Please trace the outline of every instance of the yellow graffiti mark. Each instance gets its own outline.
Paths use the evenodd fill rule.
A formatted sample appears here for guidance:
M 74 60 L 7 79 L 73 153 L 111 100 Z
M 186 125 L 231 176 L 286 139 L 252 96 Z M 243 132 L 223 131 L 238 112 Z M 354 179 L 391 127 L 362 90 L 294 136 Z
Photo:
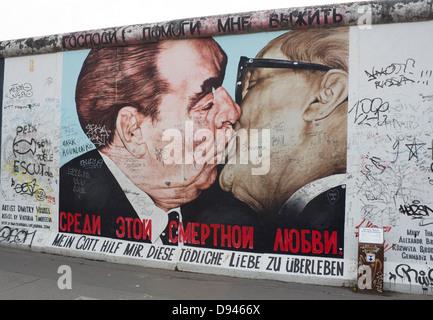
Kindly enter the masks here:
M 4 170 L 11 174 L 11 186 L 16 193 L 23 195 L 23 194 L 33 196 L 35 200 L 39 202 L 39 206 L 44 206 L 49 208 L 51 213 L 52 211 L 51 204 L 55 203 L 55 197 L 51 196 L 52 191 L 54 191 L 49 188 L 40 186 L 39 185 L 35 177 L 23 173 L 18 170 L 17 171 L 13 158 L 4 164 Z M 38 216 L 39 212 L 35 215 Z M 50 214 L 47 216 L 50 217 Z

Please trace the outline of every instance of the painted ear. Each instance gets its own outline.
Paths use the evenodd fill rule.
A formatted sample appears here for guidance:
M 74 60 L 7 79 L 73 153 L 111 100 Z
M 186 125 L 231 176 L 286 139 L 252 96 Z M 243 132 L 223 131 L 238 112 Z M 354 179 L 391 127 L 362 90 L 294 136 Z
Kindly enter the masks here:
M 134 157 L 139 158 L 145 155 L 147 150 L 147 146 L 142 134 L 141 126 L 142 116 L 136 108 L 127 106 L 119 110 L 116 121 L 116 130 L 118 135 L 124 146 Z
M 321 120 L 328 116 L 342 103 L 348 98 L 348 75 L 345 71 L 334 69 L 331 70 L 327 71 L 322 80 L 316 96 L 316 100 L 313 101 L 304 112 L 303 117 L 305 121 Z

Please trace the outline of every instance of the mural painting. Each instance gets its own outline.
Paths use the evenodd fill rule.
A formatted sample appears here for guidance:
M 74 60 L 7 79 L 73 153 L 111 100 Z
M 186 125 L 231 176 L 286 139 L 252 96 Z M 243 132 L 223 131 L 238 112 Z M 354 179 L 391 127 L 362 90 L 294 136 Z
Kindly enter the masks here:
M 272 266 L 270 254 L 278 254 L 278 269 L 284 256 L 310 256 L 308 271 L 316 273 L 324 258 L 334 258 L 332 274 L 343 276 L 344 237 L 345 174 L 347 93 L 348 29 L 285 33 L 273 40 L 253 59 L 240 58 L 235 101 L 223 85 L 229 54 L 213 39 L 182 40 L 135 46 L 92 49 L 84 60 L 77 82 L 75 97 L 79 122 L 83 132 L 95 147 L 63 164 L 60 170 L 59 233 L 85 234 L 118 240 L 138 242 L 136 255 L 144 257 L 159 249 L 155 246 L 174 247 L 163 252 L 169 252 L 171 261 L 192 262 L 193 252 L 203 261 L 212 255 L 225 257 L 211 260 L 218 265 L 230 267 L 249 265 L 255 269 Z M 295 42 L 318 41 L 317 49 L 330 60 L 322 61 L 312 56 L 302 62 L 295 53 L 282 51 Z M 288 172 L 301 172 L 296 168 L 314 152 L 321 152 L 325 167 L 316 160 L 308 175 L 292 176 Z M 295 90 L 315 86 L 309 97 L 300 97 L 289 106 L 277 103 L 290 98 L 289 89 Z M 327 82 L 340 88 L 339 96 L 326 104 L 316 98 L 330 92 Z M 323 44 L 342 43 L 341 51 L 334 53 L 344 61 L 337 65 Z M 285 84 L 280 88 L 259 85 L 261 73 L 271 82 Z M 342 146 L 332 154 L 325 154 L 329 143 Z M 338 130 L 331 127 L 337 120 L 343 124 Z M 75 138 L 63 139 L 74 146 Z M 206 249 L 222 250 L 223 256 Z M 295 262 L 289 261 L 286 269 L 291 270 Z M 305 127 L 296 126 L 298 121 L 305 122 Z M 323 84 L 317 83 L 317 76 L 323 78 Z M 245 265 L 244 258 L 255 262 Z M 127 244 L 123 252 L 132 252 Z M 269 101 L 269 96 L 275 96 L 276 101 Z M 322 130 L 328 131 L 327 139 L 323 135 Z M 304 199 L 307 187 L 309 199 Z
M 432 105 L 432 66 L 425 48 L 433 48 L 433 42 L 425 35 L 432 22 L 378 26 L 368 30 L 353 27 L 317 28 L 161 41 L 123 46 L 106 46 L 67 52 L 4 59 L 2 119 L 0 243 L 44 247 L 48 250 L 143 265 L 194 271 L 317 283 L 344 284 L 356 279 L 357 233 L 360 227 L 378 227 L 384 230 L 385 283 L 390 287 L 417 283 L 423 293 L 429 293 L 433 282 L 431 264 L 433 253 L 430 193 L 432 153 L 429 110 Z M 379 54 L 373 59 L 367 52 L 373 44 Z M 415 34 L 426 40 L 420 45 Z

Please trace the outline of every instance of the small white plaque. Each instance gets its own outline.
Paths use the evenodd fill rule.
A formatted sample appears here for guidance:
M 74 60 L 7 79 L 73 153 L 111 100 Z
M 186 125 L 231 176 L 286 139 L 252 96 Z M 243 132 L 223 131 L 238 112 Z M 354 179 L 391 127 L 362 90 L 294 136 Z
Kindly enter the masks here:
M 360 228 L 359 231 L 359 243 L 364 243 L 383 244 L 384 241 L 383 236 L 383 229 L 381 228 Z

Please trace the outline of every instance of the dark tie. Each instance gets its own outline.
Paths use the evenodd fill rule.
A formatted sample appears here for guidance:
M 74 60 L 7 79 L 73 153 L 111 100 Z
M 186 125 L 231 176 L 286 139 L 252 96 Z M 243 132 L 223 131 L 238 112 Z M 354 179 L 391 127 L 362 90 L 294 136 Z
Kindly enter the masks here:
M 179 213 L 175 211 L 171 211 L 168 215 L 168 222 L 166 228 L 163 232 L 160 237 L 164 245 L 177 245 L 177 243 L 174 243 L 170 242 L 170 240 L 169 235 L 171 234 L 173 239 L 175 236 L 177 239 L 177 230 L 176 225 L 178 228 L 179 222 Z M 174 221 L 177 223 L 173 225 L 171 225 L 171 230 L 169 230 L 170 224 L 170 223 Z

